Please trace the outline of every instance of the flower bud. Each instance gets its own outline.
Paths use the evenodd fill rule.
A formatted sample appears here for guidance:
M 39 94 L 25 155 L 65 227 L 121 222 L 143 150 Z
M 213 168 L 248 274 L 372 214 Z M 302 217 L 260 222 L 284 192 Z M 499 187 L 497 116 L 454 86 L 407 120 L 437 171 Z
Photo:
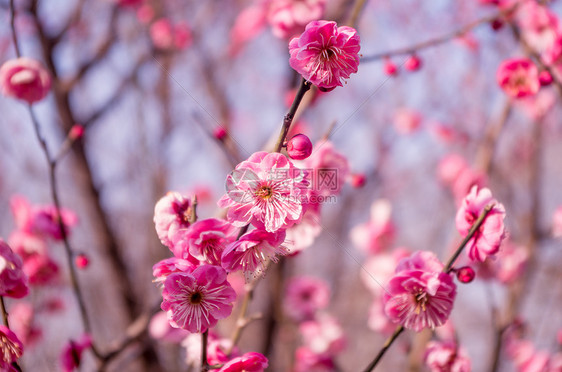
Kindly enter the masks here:
M 26 101 L 30 104 L 42 100 L 49 92 L 51 85 L 51 78 L 48 72 L 41 63 L 33 59 L 22 57 L 21 58 L 13 59 L 6 62 L 0 67 L 0 90 L 3 95 Z
M 227 134 L 227 132 L 225 128 L 221 127 L 218 127 L 213 131 L 213 135 L 217 140 L 222 141 L 226 138 Z
M 398 68 L 395 63 L 392 62 L 389 58 L 385 58 L 384 69 L 384 73 L 389 76 L 394 76 L 398 75 Z
M 312 151 L 312 144 L 310 140 L 306 135 L 302 134 L 297 134 L 288 141 L 287 146 L 287 152 L 290 158 L 297 160 L 302 160 L 307 158 L 311 155 Z
M 539 73 L 539 81 L 541 86 L 547 86 L 551 84 L 553 80 L 552 76 L 551 75 L 547 70 L 544 70 Z
M 472 282 L 475 277 L 475 273 L 473 269 L 469 266 L 465 266 L 456 270 L 458 280 L 463 283 L 468 283 Z
M 416 71 L 420 69 L 422 64 L 421 59 L 414 54 L 405 62 L 404 66 L 406 70 L 411 71 Z
M 80 269 L 84 269 L 89 266 L 89 258 L 84 254 L 79 254 L 75 259 L 75 265 Z
M 364 186 L 366 182 L 366 178 L 364 174 L 362 173 L 351 174 L 351 185 L 355 188 L 360 188 Z
M 82 137 L 84 133 L 84 129 L 85 130 L 83 126 L 79 124 L 74 124 L 76 125 L 72 126 L 68 134 L 69 139 L 73 140 L 73 141 L 78 139 Z

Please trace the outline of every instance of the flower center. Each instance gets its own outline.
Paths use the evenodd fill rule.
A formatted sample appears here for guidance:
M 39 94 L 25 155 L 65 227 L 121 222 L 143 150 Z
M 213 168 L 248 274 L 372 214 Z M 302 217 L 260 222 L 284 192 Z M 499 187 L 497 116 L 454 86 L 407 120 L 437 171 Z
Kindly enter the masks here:
M 202 293 L 198 291 L 199 292 L 196 292 L 192 293 L 189 300 L 191 304 L 195 304 L 195 305 L 199 304 L 203 301 L 203 297 Z
M 268 199 L 272 197 L 273 195 L 273 191 L 271 187 L 266 185 L 265 185 L 261 187 L 256 191 L 256 196 L 257 196 L 263 199 Z
M 420 288 L 415 295 L 415 300 L 417 304 L 415 310 L 416 314 L 420 314 L 420 310 L 425 312 L 428 300 L 427 292 Z

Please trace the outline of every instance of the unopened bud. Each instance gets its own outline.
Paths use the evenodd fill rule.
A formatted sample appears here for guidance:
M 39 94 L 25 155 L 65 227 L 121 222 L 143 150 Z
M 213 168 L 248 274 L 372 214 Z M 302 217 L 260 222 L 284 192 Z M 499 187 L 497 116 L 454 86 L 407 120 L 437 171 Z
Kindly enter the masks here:
M 307 158 L 311 155 L 312 151 L 312 144 L 310 140 L 306 135 L 302 134 L 297 134 L 290 139 L 287 144 L 287 152 L 290 158 L 297 160 L 302 160 Z

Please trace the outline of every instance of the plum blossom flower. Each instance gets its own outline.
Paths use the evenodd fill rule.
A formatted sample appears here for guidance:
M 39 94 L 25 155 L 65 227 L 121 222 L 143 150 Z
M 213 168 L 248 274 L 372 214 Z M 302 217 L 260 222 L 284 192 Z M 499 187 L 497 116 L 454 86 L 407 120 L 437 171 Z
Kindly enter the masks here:
M 287 39 L 296 36 L 301 33 L 309 22 L 317 20 L 321 18 L 324 12 L 326 0 L 274 0 L 270 2 L 267 15 L 267 19 L 272 28 L 273 33 L 276 37 Z
M 308 184 L 304 172 L 294 166 L 284 155 L 277 153 L 258 152 L 253 154 L 246 160 L 237 165 L 234 171 L 228 176 L 226 181 L 227 193 L 218 202 L 219 207 L 228 209 L 227 218 L 234 226 L 241 227 L 250 223 L 269 232 L 273 232 L 287 228 L 301 219 L 303 212 L 302 204 Z
M 189 218 L 190 218 L 192 212 L 190 199 L 176 192 L 168 192 L 165 196 L 158 201 L 155 206 L 154 221 L 157 234 L 162 243 L 170 248 L 173 248 L 175 242 L 178 237 L 178 233 L 190 226 Z
M 267 265 L 267 261 L 278 262 L 278 255 L 285 255 L 289 252 L 286 247 L 282 246 L 286 235 L 282 230 L 275 233 L 270 233 L 257 229 L 245 234 L 236 241 L 227 246 L 222 255 L 222 267 L 229 272 L 242 270 L 246 276 L 253 274 L 255 277 L 265 273 Z
M 11 371 L 16 370 L 10 365 L 22 356 L 24 349 L 22 342 L 18 338 L 16 334 L 12 332 L 9 328 L 3 325 L 0 325 L 0 369 L 3 371 Z
M 313 21 L 307 25 L 304 32 L 300 37 L 292 39 L 289 44 L 290 58 L 288 64 L 308 81 L 324 90 L 331 90 L 343 85 L 342 80 L 349 78 L 351 73 L 357 73 L 359 62 L 360 38 L 355 29 L 345 26 L 337 27 L 336 22 L 322 21 Z
M 370 211 L 370 220 L 353 228 L 350 233 L 350 237 L 353 243 L 363 251 L 369 254 L 376 254 L 386 249 L 393 239 L 395 230 L 391 219 L 392 209 L 391 203 L 385 199 L 380 199 L 373 202 Z
M 319 315 L 316 319 L 303 322 L 299 325 L 299 331 L 302 336 L 304 345 L 314 352 L 320 354 L 325 353 L 334 355 L 333 354 L 340 352 L 345 348 L 345 338 L 342 327 L 338 322 L 337 319 L 328 314 L 319 314 Z
M 483 261 L 489 256 L 496 254 L 499 250 L 501 243 L 506 235 L 504 223 L 505 211 L 504 207 L 493 198 L 490 190 L 486 188 L 480 189 L 475 185 L 463 200 L 456 216 L 456 223 L 457 229 L 462 236 L 466 236 L 475 221 L 476 221 L 487 205 L 494 205 L 482 224 L 471 239 L 467 242 L 468 257 L 473 261 Z
M 218 372 L 237 372 L 241 371 L 254 372 L 264 372 L 268 365 L 268 359 L 263 355 L 259 353 L 255 352 L 248 352 L 241 356 L 233 359 L 224 365 Z
M 168 276 L 164 283 L 162 310 L 167 311 L 169 323 L 174 327 L 182 328 L 192 333 L 201 333 L 216 325 L 219 319 L 227 318 L 232 310 L 232 302 L 236 299 L 236 294 L 227 280 L 226 272 L 220 267 L 209 265 L 204 265 L 197 268 L 191 273 L 174 273 Z
M 173 343 L 179 343 L 191 334 L 184 330 L 180 328 L 175 328 L 171 326 L 167 318 L 167 314 L 163 311 L 159 311 L 159 312 L 152 316 L 148 326 L 148 332 L 151 337 L 157 340 L 161 340 L 166 341 Z
M 57 240 L 62 240 L 63 236 L 59 223 L 59 219 L 62 219 L 65 234 L 70 235 L 70 228 L 74 226 L 78 223 L 78 218 L 75 213 L 63 207 L 58 215 L 55 205 L 31 205 L 28 200 L 21 196 L 17 195 L 11 198 L 10 203 L 11 209 L 14 216 L 16 225 L 20 231 L 39 236 L 44 238 L 48 237 Z
M 226 221 L 214 218 L 208 219 L 200 220 L 191 225 L 183 232 L 174 245 L 173 252 L 176 257 L 184 258 L 193 257 L 200 261 L 204 261 L 212 265 L 220 265 L 221 261 L 221 256 L 227 245 L 235 240 L 239 230 Z
M 370 329 L 376 332 L 379 332 L 386 335 L 390 335 L 394 330 L 396 326 L 386 315 L 384 309 L 383 295 L 382 294 L 376 294 L 373 300 L 369 309 L 369 315 L 367 324 Z
M 532 45 L 534 49 L 540 52 L 544 51 L 548 46 L 552 45 L 556 37 L 561 31 L 557 15 L 552 12 L 549 8 L 536 2 L 530 1 L 524 1 L 517 10 L 516 18 L 525 39 L 528 43 Z
M 361 270 L 361 278 L 365 286 L 375 295 L 381 295 L 388 280 L 392 277 L 399 262 L 404 258 L 410 256 L 411 252 L 404 248 L 397 248 L 389 252 L 378 253 L 368 258 L 364 265 L 365 270 Z
M 305 211 L 301 220 L 299 223 L 292 226 L 286 230 L 286 237 L 287 247 L 291 254 L 295 254 L 311 246 L 322 231 L 322 227 L 320 223 L 321 218 L 320 211 L 320 203 L 309 203 L 302 204 Z M 310 193 L 310 198 L 315 197 L 314 193 Z
M 22 269 L 23 265 L 21 258 L 11 250 L 11 248 L 0 238 L 0 295 L 16 298 L 21 298 L 26 296 L 29 292 L 28 283 L 28 279 Z
M 161 284 L 165 281 L 168 276 L 174 273 L 191 273 L 198 265 L 198 261 L 197 263 L 187 260 L 175 257 L 170 258 L 166 259 L 160 261 L 153 266 L 153 275 L 156 279 L 154 281 Z
M 25 57 L 10 60 L 4 63 L 0 68 L 0 83 L 1 93 L 6 96 L 20 99 L 26 101 L 30 104 L 42 100 L 48 93 L 51 86 L 51 78 L 49 73 L 41 63 L 35 60 Z
M 82 354 L 85 350 L 91 347 L 92 341 L 90 335 L 86 334 L 77 341 L 70 340 L 68 343 L 66 343 L 60 355 L 60 361 L 64 372 L 71 372 L 80 366 L 81 362 Z
M 425 364 L 430 368 L 431 372 L 471 372 L 471 362 L 465 350 L 453 341 L 430 341 L 427 346 L 424 358 Z
M 456 286 L 448 273 L 434 271 L 442 266 L 431 252 L 421 252 L 401 261 L 398 266 L 395 274 L 390 280 L 387 286 L 387 290 L 384 294 L 383 299 L 385 306 L 385 312 L 391 321 L 418 332 L 425 328 L 434 328 L 445 323 L 451 312 L 456 294 Z
M 285 297 L 283 304 L 286 314 L 296 321 L 300 321 L 313 319 L 317 311 L 323 309 L 328 305 L 330 296 L 330 289 L 326 282 L 317 278 L 306 276 L 291 278 L 287 285 Z
M 538 75 L 538 70 L 535 64 L 528 58 L 513 58 L 505 60 L 501 63 L 497 71 L 496 78 L 499 85 L 506 94 L 514 98 L 520 98 L 533 95 L 537 93 L 540 87 L 540 83 Z
M 335 368 L 335 364 L 332 356 L 328 354 L 319 354 L 311 350 L 308 347 L 304 346 L 297 349 L 295 355 L 295 364 L 293 372 L 332 372 Z
M 36 326 L 34 320 L 35 316 L 35 312 L 31 303 L 24 301 L 17 301 L 10 307 L 9 312 L 10 328 L 17 334 L 24 345 L 31 346 L 41 338 L 41 329 Z
M 442 158 L 439 162 L 437 169 L 437 175 L 440 181 L 447 185 L 452 185 L 458 178 L 463 171 L 467 168 L 470 168 L 465 158 L 458 154 L 449 154 Z
M 400 108 L 395 112 L 394 117 L 393 123 L 396 130 L 399 134 L 405 135 L 410 134 L 416 131 L 420 126 L 422 122 L 422 116 L 419 112 L 412 109 L 406 108 Z
M 267 7 L 265 2 L 258 2 L 251 5 L 239 13 L 230 32 L 230 46 L 229 51 L 230 55 L 235 55 L 241 49 L 243 45 L 257 36 L 266 25 Z

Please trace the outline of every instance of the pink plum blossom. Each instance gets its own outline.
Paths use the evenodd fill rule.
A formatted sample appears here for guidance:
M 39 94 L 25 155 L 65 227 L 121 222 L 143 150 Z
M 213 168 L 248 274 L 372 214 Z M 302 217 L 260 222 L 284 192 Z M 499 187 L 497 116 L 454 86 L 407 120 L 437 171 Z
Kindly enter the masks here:
M 487 178 L 486 173 L 478 169 L 474 169 L 470 167 L 466 167 L 468 168 L 463 169 L 458 176 L 451 186 L 454 197 L 456 201 L 462 200 L 471 189 L 473 186 L 484 187 L 487 183 Z
M 497 82 L 504 92 L 509 96 L 515 98 L 521 98 L 533 95 L 537 93 L 540 87 L 540 84 L 538 76 L 538 70 L 535 64 L 528 58 L 511 58 L 502 62 L 498 68 L 496 76 Z
M 529 252 L 524 246 L 516 245 L 512 243 L 508 243 L 498 252 L 496 261 L 495 259 L 492 264 L 495 268 L 494 272 L 496 277 L 501 283 L 508 284 L 513 283 L 522 276 L 527 266 L 529 258 Z
M 60 209 L 60 217 L 54 205 L 31 205 L 28 200 L 21 196 L 16 195 L 11 198 L 10 203 L 11 209 L 14 216 L 16 225 L 19 230 L 45 238 L 51 238 L 57 240 L 62 240 L 63 236 L 59 223 L 59 218 L 62 218 L 66 236 L 70 234 L 70 228 L 74 226 L 78 223 L 78 218 L 75 213 L 67 209 Z
M 11 329 L 17 334 L 24 345 L 31 346 L 40 339 L 42 331 L 35 324 L 35 312 L 31 303 L 24 301 L 17 301 L 9 308 L 9 320 Z
M 232 303 L 237 296 L 227 280 L 226 272 L 220 267 L 209 265 L 204 265 L 197 268 L 191 273 L 174 273 L 168 276 L 164 283 L 162 309 L 167 312 L 169 322 L 173 327 L 182 328 L 192 333 L 201 333 L 216 325 L 219 319 L 227 318 L 232 310 Z
M 242 270 L 246 276 L 251 275 L 255 277 L 264 274 L 269 260 L 273 262 L 278 262 L 278 255 L 285 255 L 289 252 L 286 247 L 282 246 L 286 235 L 284 231 L 279 231 L 275 233 L 270 233 L 257 229 L 245 234 L 236 241 L 227 246 L 222 255 L 222 266 L 229 272 Z
M 335 364 L 332 356 L 328 354 L 320 354 L 316 353 L 305 346 L 297 348 L 295 355 L 295 365 L 292 372 L 333 372 L 335 369 Z
M 42 254 L 32 254 L 23 258 L 23 272 L 28 276 L 30 285 L 43 286 L 53 284 L 59 279 L 59 266 L 53 259 L 46 255 Z
M 386 335 L 390 335 L 394 330 L 396 326 L 387 316 L 385 313 L 384 306 L 383 297 L 382 299 L 382 293 L 375 295 L 369 309 L 368 326 L 373 331 L 382 333 Z
M 343 86 L 342 80 L 349 78 L 351 73 L 357 73 L 359 62 L 360 39 L 355 29 L 345 26 L 337 27 L 336 22 L 322 21 L 313 21 L 308 24 L 304 32 L 300 37 L 292 39 L 289 44 L 290 57 L 289 64 L 308 81 L 324 90 L 331 90 L 338 86 Z
M 471 362 L 465 350 L 454 342 L 452 341 L 432 341 L 427 344 L 424 358 L 425 364 L 429 367 L 431 372 L 471 372 Z
M 150 27 L 149 34 L 150 32 L 150 37 L 155 47 L 159 49 L 169 49 L 173 47 L 174 40 L 173 29 L 171 22 L 167 18 L 162 18 L 155 21 Z
M 418 332 L 425 328 L 434 328 L 445 323 L 451 312 L 456 294 L 456 287 L 450 275 L 443 272 L 434 271 L 442 266 L 431 252 L 414 253 L 410 258 L 403 259 L 399 264 L 395 274 L 390 280 L 383 298 L 385 306 L 385 312 L 391 321 Z
M 0 89 L 2 94 L 8 97 L 12 97 L 26 101 L 31 104 L 45 98 L 49 91 L 51 86 L 51 78 L 49 73 L 41 63 L 30 58 L 24 57 L 10 60 L 4 63 L 0 68 Z
M 190 218 L 192 212 L 190 199 L 176 192 L 168 192 L 165 196 L 158 201 L 155 206 L 154 221 L 157 234 L 162 243 L 172 250 L 180 232 L 190 226 L 189 218 Z
M 531 341 L 515 339 L 514 340 L 510 340 L 507 346 L 507 353 L 512 359 L 516 367 L 516 372 L 557 372 L 560 371 L 553 368 L 551 370 L 551 355 L 545 351 L 536 350 Z
M 416 131 L 420 127 L 422 120 L 422 116 L 419 112 L 412 109 L 406 108 L 400 108 L 395 112 L 394 117 L 393 123 L 396 130 L 399 134 L 405 135 L 410 134 Z
M 562 206 L 559 206 L 555 211 L 553 215 L 552 224 L 552 232 L 553 236 L 558 238 L 562 237 Z
M 268 7 L 267 19 L 272 28 L 273 34 L 280 38 L 287 39 L 299 35 L 304 29 L 309 22 L 317 20 L 322 17 L 327 0 L 271 0 Z
M 369 257 L 363 266 L 365 270 L 361 270 L 361 277 L 363 284 L 375 295 L 380 295 L 384 289 L 387 282 L 392 277 L 399 262 L 404 258 L 410 256 L 410 252 L 404 248 L 398 248 L 388 252 L 378 253 Z
M 258 2 L 251 5 L 239 13 L 230 32 L 230 54 L 235 55 L 241 49 L 243 45 L 257 36 L 265 26 L 267 21 L 266 19 L 267 13 L 267 3 L 263 2 Z
M 299 326 L 299 331 L 303 339 L 303 344 L 315 353 L 320 354 L 326 353 L 332 355 L 341 352 L 345 346 L 345 338 L 343 330 L 337 319 L 328 314 L 323 313 L 318 315 L 315 319 L 302 322 Z
M 65 372 L 71 372 L 80 367 L 83 351 L 91 347 L 92 343 L 91 337 L 89 335 L 85 334 L 77 341 L 70 340 L 68 343 L 66 343 L 60 355 L 60 362 L 62 366 L 62 370 Z
M 209 330 L 207 345 L 207 360 L 210 365 L 226 364 L 230 358 L 235 358 L 241 355 L 237 347 L 233 347 L 229 355 L 224 352 L 232 347 L 232 341 L 227 338 L 222 338 L 213 332 Z M 181 345 L 186 349 L 186 363 L 188 366 L 197 367 L 201 367 L 201 335 L 197 334 L 190 334 L 182 341 Z
M 0 325 L 0 369 L 3 371 L 14 371 L 16 370 L 10 365 L 18 360 L 22 355 L 24 350 L 24 346 L 15 334 L 7 327 L 3 325 Z
M 311 246 L 322 231 L 322 226 L 320 223 L 321 218 L 320 211 L 320 203 L 304 203 L 303 207 L 305 211 L 301 220 L 299 223 L 292 226 L 286 230 L 286 241 L 288 250 L 291 254 L 295 254 Z M 314 193 L 310 193 L 311 197 L 315 197 Z
M 29 292 L 28 283 L 28 279 L 23 270 L 23 264 L 21 258 L 16 254 L 12 250 L 1 238 L 0 240 L 0 295 L 15 298 L 21 298 L 26 296 Z
M 506 235 L 504 223 L 505 211 L 504 207 L 493 198 L 490 190 L 486 188 L 480 189 L 475 185 L 463 200 L 456 216 L 456 223 L 457 229 L 462 236 L 466 236 L 474 223 L 487 205 L 494 205 L 482 224 L 471 239 L 467 243 L 466 248 L 468 252 L 468 257 L 473 261 L 483 261 L 489 256 L 495 255 L 499 251 L 501 243 Z
M 469 167 L 469 166 L 465 158 L 458 154 L 448 154 L 439 161 L 437 169 L 437 175 L 440 181 L 447 185 L 453 185 L 463 171 Z
M 370 210 L 370 220 L 353 228 L 350 233 L 350 237 L 355 246 L 359 248 L 363 251 L 369 254 L 376 254 L 386 249 L 393 240 L 395 230 L 391 219 L 392 209 L 391 203 L 385 199 L 379 199 L 372 203 Z
M 235 169 L 227 178 L 227 193 L 218 202 L 219 207 L 228 209 L 227 218 L 234 226 L 241 227 L 250 223 L 269 232 L 275 232 L 281 229 L 285 229 L 301 219 L 303 212 L 302 199 L 305 195 L 308 184 L 304 172 L 294 166 L 284 155 L 278 153 L 256 152 L 246 160 L 237 165 Z
M 151 337 L 157 340 L 161 340 L 173 343 L 179 343 L 191 334 L 184 330 L 180 328 L 175 328 L 171 326 L 169 322 L 167 317 L 167 313 L 163 311 L 159 311 L 159 312 L 152 316 L 148 326 L 148 332 Z
M 160 261 L 153 266 L 153 275 L 156 279 L 155 278 L 155 282 L 163 284 L 168 276 L 174 273 L 191 273 L 198 266 L 199 262 L 195 263 L 191 261 L 175 257 L 170 258 L 166 259 Z
M 300 321 L 313 319 L 317 311 L 326 308 L 329 302 L 330 294 L 330 289 L 326 282 L 317 278 L 306 276 L 292 278 L 287 284 L 286 292 L 283 304 L 285 313 L 294 320 Z
M 264 372 L 268 365 L 268 359 L 263 355 L 259 353 L 255 352 L 248 352 L 241 356 L 233 359 L 227 363 L 221 368 L 220 367 L 219 372 L 237 372 L 241 371 L 250 372 Z
M 173 249 L 174 256 L 186 259 L 193 257 L 201 261 L 206 262 L 212 265 L 220 265 L 221 261 L 221 255 L 228 244 L 236 240 L 238 233 L 238 229 L 226 221 L 214 218 L 200 220 L 191 225 L 179 235 Z
M 321 141 L 314 145 L 314 150 L 310 157 L 303 161 L 303 168 L 309 169 L 313 169 L 313 190 L 320 196 L 326 197 L 339 194 L 344 183 L 350 172 L 350 168 L 348 160 L 343 154 L 336 150 L 332 142 L 328 141 Z
M 517 10 L 516 19 L 521 29 L 524 38 L 537 51 L 542 52 L 553 43 L 560 31 L 559 21 L 557 15 L 552 12 L 549 8 L 533 1 L 524 1 Z

